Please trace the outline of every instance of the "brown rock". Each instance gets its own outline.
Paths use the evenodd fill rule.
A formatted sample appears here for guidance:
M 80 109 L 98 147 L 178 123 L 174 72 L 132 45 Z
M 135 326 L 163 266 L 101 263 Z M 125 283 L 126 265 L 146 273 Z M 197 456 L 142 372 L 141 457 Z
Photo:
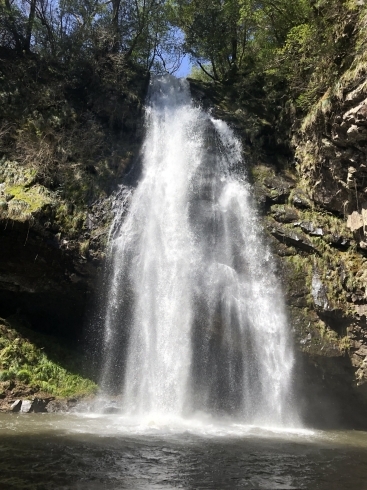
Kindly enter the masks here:
M 352 212 L 349 216 L 348 214 L 347 223 L 347 227 L 351 229 L 352 232 L 358 230 L 363 227 L 363 219 L 361 214 L 356 211 Z
M 365 345 L 361 345 L 361 347 L 354 353 L 357 354 L 359 356 L 363 357 L 367 356 L 367 346 Z

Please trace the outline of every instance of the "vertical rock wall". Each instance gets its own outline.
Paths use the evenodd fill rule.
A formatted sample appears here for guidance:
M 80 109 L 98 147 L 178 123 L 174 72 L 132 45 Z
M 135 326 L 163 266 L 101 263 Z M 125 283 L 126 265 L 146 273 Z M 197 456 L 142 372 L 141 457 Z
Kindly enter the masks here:
M 271 144 L 268 127 L 263 128 L 254 115 L 247 118 L 244 110 L 236 109 L 236 100 L 229 101 L 202 84 L 193 83 L 193 92 L 203 105 L 212 106 L 213 113 L 229 121 L 244 138 L 245 159 L 254 184 L 254 193 L 259 205 L 268 237 L 272 244 L 287 301 L 290 322 L 298 352 L 298 368 L 295 380 L 299 389 L 299 399 L 303 408 L 305 420 L 312 425 L 362 427 L 366 425 L 365 411 L 367 407 L 367 296 L 367 263 L 365 243 L 366 196 L 367 182 L 365 178 L 366 147 L 364 137 L 367 126 L 365 115 L 365 83 L 362 75 L 360 81 L 353 80 L 351 91 L 346 90 L 341 100 L 339 93 L 325 105 L 325 97 L 305 120 L 301 128 L 294 128 L 292 145 L 293 156 L 283 152 L 282 147 Z M 249 141 L 248 134 L 255 128 L 257 133 Z

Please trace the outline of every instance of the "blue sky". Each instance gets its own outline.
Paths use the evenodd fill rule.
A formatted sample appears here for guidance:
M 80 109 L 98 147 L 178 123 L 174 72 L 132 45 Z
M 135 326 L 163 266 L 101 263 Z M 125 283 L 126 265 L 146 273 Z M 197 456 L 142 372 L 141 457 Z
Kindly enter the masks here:
M 184 77 L 188 76 L 191 71 L 192 66 L 190 62 L 190 59 L 188 55 L 185 55 L 182 61 L 181 65 L 179 69 L 175 74 L 176 77 Z

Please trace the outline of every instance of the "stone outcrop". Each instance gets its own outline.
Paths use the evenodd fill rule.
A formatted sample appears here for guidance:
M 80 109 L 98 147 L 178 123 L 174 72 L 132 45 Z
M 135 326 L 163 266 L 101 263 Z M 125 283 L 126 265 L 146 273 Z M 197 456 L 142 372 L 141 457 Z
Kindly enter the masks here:
M 254 166 L 253 173 L 256 182 L 255 191 L 261 203 L 268 202 L 269 206 L 261 206 L 264 222 L 278 259 L 278 269 L 283 279 L 282 283 L 287 300 L 289 316 L 298 352 L 297 382 L 300 386 L 299 397 L 303 400 L 305 419 L 312 425 L 329 425 L 327 414 L 333 413 L 331 419 L 352 426 L 364 426 L 364 411 L 367 406 L 367 383 L 366 370 L 367 338 L 365 280 L 367 269 L 367 262 L 359 251 L 355 235 L 347 224 L 347 219 L 315 204 L 306 188 L 300 192 L 297 174 L 293 174 L 293 183 L 288 191 L 288 198 L 284 204 L 270 204 L 274 189 L 282 179 L 281 174 L 275 167 Z M 275 178 L 270 186 L 272 173 Z M 314 398 L 310 394 L 314 392 L 318 395 Z M 264 174 L 268 177 L 265 183 Z M 288 174 L 288 182 L 292 181 Z
M 24 315 L 41 331 L 76 339 L 80 337 L 87 305 L 95 290 L 99 273 L 103 264 L 110 225 L 113 215 L 114 202 L 118 199 L 118 193 L 112 193 L 109 197 L 99 200 L 88 207 L 78 232 L 71 235 L 68 230 L 52 220 L 52 214 L 56 214 L 63 204 L 56 196 L 47 206 L 25 216 L 12 216 L 8 210 L 0 213 L 0 310 L 3 318 L 16 313 Z M 73 220 L 73 212 L 69 217 Z
M 10 103 L 0 107 L 0 123 L 5 122 L 0 153 L 0 316 L 7 317 L 16 313 L 26 316 L 36 329 L 75 340 L 81 337 L 83 324 L 88 303 L 96 288 L 98 273 L 103 264 L 110 225 L 114 215 L 114 205 L 119 193 L 119 184 L 137 156 L 143 129 L 141 112 L 148 82 L 148 74 L 133 66 L 123 68 L 127 71 L 122 79 L 119 65 L 108 60 L 101 60 L 101 73 L 89 79 L 85 67 L 71 80 L 63 65 L 43 66 L 44 76 L 39 79 L 34 76 L 42 62 L 36 57 L 14 58 L 10 55 L 1 68 L 0 94 L 8 94 Z M 25 84 L 30 83 L 26 104 L 23 95 L 15 90 L 14 79 L 23 73 Z
M 288 228 L 276 223 L 272 225 L 270 223 L 269 229 L 270 233 L 278 240 L 283 243 L 289 246 L 293 246 L 303 251 L 310 253 L 316 253 L 319 255 L 321 255 L 319 251 L 315 245 L 310 241 L 304 233 L 300 232 L 296 232 L 294 229 Z M 294 226 L 298 224 L 297 222 Z
M 28 396 L 27 398 L 17 399 L 13 401 L 14 397 L 10 394 L 6 399 L 0 400 L 0 412 L 9 412 L 26 414 L 29 413 L 45 413 L 68 412 L 72 411 L 77 407 L 79 403 L 85 403 L 87 402 L 82 402 L 76 398 L 57 398 L 45 395 L 41 397 L 35 396 Z

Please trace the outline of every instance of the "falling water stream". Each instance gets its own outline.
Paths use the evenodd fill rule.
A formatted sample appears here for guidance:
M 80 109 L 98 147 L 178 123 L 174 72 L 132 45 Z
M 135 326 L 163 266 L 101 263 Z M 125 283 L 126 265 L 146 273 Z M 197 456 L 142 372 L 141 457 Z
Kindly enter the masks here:
M 218 490 L 251 489 L 362 490 L 367 488 L 367 433 L 355 431 L 318 431 L 301 428 L 292 391 L 293 352 L 281 291 L 275 275 L 272 257 L 263 239 L 241 155 L 241 145 L 229 127 L 192 104 L 187 81 L 165 77 L 152 81 L 146 113 L 146 138 L 142 152 L 142 173 L 135 189 L 124 193 L 111 231 L 102 381 L 103 393 L 99 401 L 77 408 L 75 413 L 55 414 L 0 414 L 0 490 Z
M 280 287 L 274 273 L 272 256 L 263 241 L 246 174 L 243 170 L 240 142 L 225 122 L 215 119 L 192 103 L 188 81 L 171 77 L 161 77 L 151 83 L 146 119 L 147 132 L 143 150 L 143 174 L 130 202 L 127 215 L 121 223 L 111 245 L 111 278 L 108 295 L 105 340 L 105 363 L 102 386 L 115 392 L 122 392 L 121 407 L 124 413 L 143 418 L 160 419 L 195 418 L 196 414 L 230 418 L 249 424 L 291 427 L 298 422 L 291 391 L 293 355 Z

